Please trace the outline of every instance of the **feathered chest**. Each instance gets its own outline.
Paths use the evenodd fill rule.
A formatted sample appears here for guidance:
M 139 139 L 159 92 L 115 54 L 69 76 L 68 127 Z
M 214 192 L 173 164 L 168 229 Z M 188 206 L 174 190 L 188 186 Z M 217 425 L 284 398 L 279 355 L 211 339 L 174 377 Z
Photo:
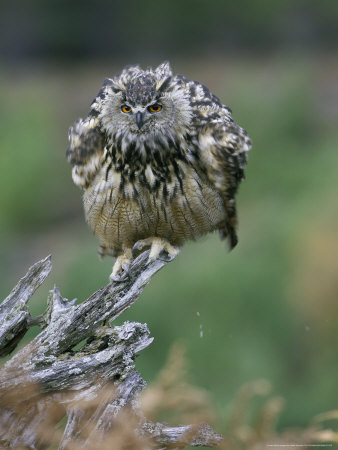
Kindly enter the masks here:
M 116 249 L 150 236 L 164 236 L 172 242 L 178 243 L 188 238 L 193 239 L 216 228 L 225 216 L 221 197 L 206 180 L 203 171 L 199 168 L 197 154 L 185 154 L 179 146 L 173 147 L 171 152 L 161 152 L 153 149 L 144 155 L 137 152 L 121 154 L 112 146 L 107 146 L 101 168 L 84 193 L 84 204 L 87 221 L 104 246 Z
M 183 187 L 183 182 L 186 172 L 189 167 L 196 167 L 198 160 L 198 149 L 193 143 L 191 138 L 185 136 L 180 139 L 167 139 L 156 137 L 149 141 L 141 142 L 125 139 L 126 140 L 115 139 L 106 145 L 103 163 L 101 172 L 98 178 L 103 178 L 108 185 L 113 186 L 118 189 L 119 193 L 127 198 L 132 198 L 138 189 L 143 189 L 152 194 L 156 194 L 160 191 L 166 196 L 168 186 L 172 186 L 174 190 Z

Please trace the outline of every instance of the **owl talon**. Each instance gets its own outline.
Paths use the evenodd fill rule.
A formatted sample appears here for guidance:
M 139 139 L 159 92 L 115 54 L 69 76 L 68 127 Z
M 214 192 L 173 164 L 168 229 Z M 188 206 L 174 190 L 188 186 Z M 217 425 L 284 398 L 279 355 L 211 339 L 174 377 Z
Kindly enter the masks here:
M 124 282 L 129 280 L 130 278 L 130 265 L 132 257 L 131 250 L 132 249 L 126 249 L 123 254 L 122 254 L 116 259 L 110 278 L 111 281 L 120 282 Z
M 125 264 L 122 265 L 122 270 L 120 270 L 119 275 L 115 275 L 111 274 L 110 279 L 111 281 L 118 282 L 124 282 L 130 280 L 130 270 L 129 265 Z
M 179 252 L 179 249 L 171 245 L 167 240 L 159 238 L 154 238 L 152 243 L 150 252 L 149 257 L 150 260 L 154 260 L 159 259 L 166 262 L 170 262 Z
M 151 245 L 151 242 L 147 239 L 143 239 L 145 240 L 140 240 L 135 243 L 132 249 L 132 256 L 134 259 L 148 247 L 152 246 Z
M 150 247 L 149 260 L 153 261 L 159 259 L 169 263 L 178 253 L 180 250 L 170 244 L 167 240 L 157 237 L 152 237 L 143 240 L 137 241 L 134 245 L 132 251 L 132 256 L 135 258 L 138 254 L 142 252 L 146 249 Z
M 169 262 L 173 260 L 178 253 L 178 249 L 176 254 L 170 254 L 166 249 L 162 250 L 157 258 L 158 259 L 165 262 Z

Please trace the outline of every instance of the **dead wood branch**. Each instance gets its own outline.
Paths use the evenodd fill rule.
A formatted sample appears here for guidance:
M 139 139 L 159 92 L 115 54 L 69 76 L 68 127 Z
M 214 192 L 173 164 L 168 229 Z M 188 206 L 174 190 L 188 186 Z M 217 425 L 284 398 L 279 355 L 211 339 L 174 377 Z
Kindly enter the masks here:
M 129 433 L 135 439 L 143 439 L 143 444 L 135 444 L 127 448 L 182 448 L 186 445 L 201 446 L 214 446 L 222 439 L 207 424 L 172 427 L 147 421 L 139 409 L 138 396 L 147 385 L 135 368 L 134 362 L 136 355 L 153 341 L 146 324 L 126 322 L 122 325 L 111 327 L 107 325 L 135 302 L 154 274 L 167 263 L 161 260 L 152 261 L 148 260 L 149 252 L 144 252 L 136 258 L 131 267 L 130 279 L 121 283 L 112 282 L 100 289 L 79 305 L 62 297 L 57 287 L 50 291 L 46 312 L 42 315 L 32 319 L 27 308 L 27 302 L 51 271 L 51 258 L 47 257 L 34 265 L 30 269 L 0 306 L 0 355 L 7 355 L 16 347 L 30 326 L 38 324 L 42 330 L 36 337 L 13 356 L 2 368 L 0 375 L 0 443 L 7 448 L 22 447 L 42 450 L 52 443 L 55 424 L 66 416 L 67 422 L 64 430 L 57 432 L 54 438 L 59 442 L 59 449 L 88 448 L 105 448 L 104 442 L 109 438 L 110 447 L 121 416 L 128 414 Z

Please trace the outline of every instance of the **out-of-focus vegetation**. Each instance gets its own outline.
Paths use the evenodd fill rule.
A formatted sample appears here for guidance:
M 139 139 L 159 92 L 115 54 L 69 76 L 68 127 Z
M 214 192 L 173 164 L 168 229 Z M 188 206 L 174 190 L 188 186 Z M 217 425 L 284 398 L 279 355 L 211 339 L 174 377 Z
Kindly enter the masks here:
M 165 365 L 150 385 L 139 395 L 137 409 L 126 407 L 111 417 L 111 426 L 96 428 L 97 417 L 108 400 L 114 398 L 115 388 L 113 384 L 104 386 L 93 398 L 74 398 L 70 392 L 48 393 L 41 394 L 41 387 L 27 380 L 14 392 L 3 387 L 0 391 L 0 407 L 11 411 L 12 420 L 28 424 L 25 431 L 30 430 L 43 448 L 56 449 L 66 441 L 68 450 L 78 450 L 85 447 L 94 450 L 102 449 L 127 450 L 151 450 L 160 437 L 162 426 L 177 427 L 177 424 L 186 425 L 190 428 L 181 437 L 180 448 L 196 448 L 183 445 L 187 442 L 195 441 L 198 436 L 212 445 L 210 429 L 206 430 L 204 426 L 217 428 L 223 434 L 215 436 L 214 446 L 226 450 L 261 450 L 267 447 L 301 447 L 307 450 L 313 447 L 330 447 L 338 442 L 338 434 L 331 428 L 338 420 L 338 410 L 333 410 L 316 416 L 304 427 L 291 427 L 281 431 L 277 430 L 276 424 L 285 403 L 284 399 L 271 393 L 271 385 L 267 380 L 261 379 L 243 384 L 235 393 L 228 405 L 227 419 L 220 418 L 209 392 L 190 383 L 187 371 L 184 348 L 178 343 L 171 348 Z M 0 442 L 6 449 L 15 441 L 16 448 L 26 443 L 25 434 L 18 433 L 14 425 L 8 429 L 0 429 Z M 76 433 L 67 429 L 69 416 L 74 409 L 81 411 Z M 42 421 L 31 424 L 31 410 L 41 410 L 40 405 L 44 412 Z M 170 435 L 171 448 L 176 434 L 172 428 Z M 152 432 L 156 426 L 156 432 Z
M 120 70 L 125 63 L 141 62 L 151 66 L 169 58 L 175 71 L 202 82 L 232 108 L 234 117 L 250 134 L 254 147 L 249 156 L 246 182 L 242 184 L 238 198 L 240 245 L 230 254 L 215 235 L 186 245 L 178 258 L 156 277 L 136 304 L 120 318 L 147 322 L 155 341 L 139 360 L 138 367 L 145 379 L 152 380 L 163 365 L 169 347 L 176 339 L 185 342 L 193 383 L 210 390 L 224 418 L 229 413 L 225 406 L 243 383 L 262 378 L 268 379 L 286 402 L 279 421 L 279 427 L 306 426 L 315 414 L 337 408 L 338 363 L 336 345 L 338 337 L 337 316 L 338 265 L 337 192 L 338 94 L 337 29 L 331 25 L 338 15 L 337 2 L 277 2 L 273 12 L 270 2 L 243 2 L 241 11 L 235 2 L 219 2 L 210 9 L 206 2 L 135 3 L 128 10 L 108 7 L 109 2 L 62 2 L 48 7 L 37 1 L 26 17 L 27 8 L 5 7 L 7 41 L 1 41 L 4 65 L 0 69 L 1 108 L 0 113 L 0 160 L 1 180 L 0 203 L 0 297 L 4 298 L 20 276 L 38 259 L 52 252 L 54 268 L 48 285 L 58 284 L 65 296 L 82 300 L 107 281 L 113 260 L 100 262 L 96 255 L 97 242 L 83 220 L 80 191 L 72 184 L 69 166 L 65 160 L 68 127 L 77 117 L 85 115 L 104 78 Z M 42 288 L 33 303 L 34 314 L 45 309 L 47 288 Z M 234 27 L 225 31 L 231 18 Z
M 338 12 L 336 0 L 326 0 L 322 3 L 315 0 L 289 0 L 277 1 L 261 0 L 257 1 L 245 0 L 234 1 L 176 0 L 165 2 L 157 2 L 150 0 L 124 2 L 120 1 L 100 0 L 94 3 L 90 0 L 52 0 L 48 2 L 37 0 L 30 2 L 22 0 L 14 0 L 2 3 L 0 53 L 9 61 L 29 62 L 33 58 L 43 58 L 48 62 L 62 61 L 70 63 L 99 57 L 116 59 L 128 62 L 135 57 L 149 65 L 149 55 L 161 58 L 182 55 L 199 57 L 203 54 L 230 52 L 281 52 L 285 50 L 318 51 L 335 49 L 338 42 L 338 32 L 337 28 Z

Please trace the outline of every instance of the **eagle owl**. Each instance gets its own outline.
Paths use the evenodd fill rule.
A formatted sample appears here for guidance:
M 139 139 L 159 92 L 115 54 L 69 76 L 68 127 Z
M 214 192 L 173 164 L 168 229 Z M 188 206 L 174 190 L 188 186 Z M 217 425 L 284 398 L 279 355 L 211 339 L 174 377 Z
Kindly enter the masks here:
M 88 117 L 76 120 L 70 129 L 67 159 L 73 165 L 72 176 L 74 183 L 83 189 L 83 200 L 86 220 L 100 242 L 99 255 L 109 254 L 117 258 L 111 276 L 111 280 L 122 281 L 128 278 L 128 267 L 134 256 L 150 247 L 150 258 L 171 258 L 176 255 L 184 242 L 218 230 L 222 239 L 227 238 L 231 249 L 237 244 L 236 226 L 237 222 L 235 196 L 239 184 L 243 177 L 251 142 L 246 132 L 231 118 L 231 110 L 226 106 L 203 84 L 172 73 L 169 63 L 165 62 L 155 69 L 142 70 L 139 66 L 128 66 L 112 78 L 105 79 L 103 86 L 91 105 Z

